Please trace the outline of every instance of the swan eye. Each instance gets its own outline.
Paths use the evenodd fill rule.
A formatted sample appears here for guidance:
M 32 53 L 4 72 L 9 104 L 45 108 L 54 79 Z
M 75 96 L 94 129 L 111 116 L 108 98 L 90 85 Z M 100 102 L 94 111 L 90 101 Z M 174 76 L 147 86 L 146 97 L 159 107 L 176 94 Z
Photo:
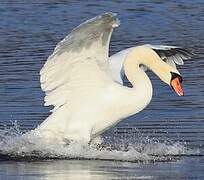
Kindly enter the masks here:
M 180 83 L 184 80 L 183 79 L 182 76 L 176 73 L 172 72 L 171 73 L 171 81 L 176 78 L 178 78 Z

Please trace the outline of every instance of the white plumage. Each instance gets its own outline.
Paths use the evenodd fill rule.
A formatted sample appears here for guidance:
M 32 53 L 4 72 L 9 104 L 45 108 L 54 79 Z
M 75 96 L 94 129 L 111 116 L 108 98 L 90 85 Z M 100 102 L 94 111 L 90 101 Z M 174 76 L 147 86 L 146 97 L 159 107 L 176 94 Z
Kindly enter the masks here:
M 152 95 L 152 88 L 150 80 L 141 68 L 141 63 L 154 71 L 165 83 L 170 84 L 170 71 L 179 74 L 174 64 L 183 64 L 183 59 L 189 58 L 191 54 L 185 50 L 172 46 L 159 46 L 145 45 L 124 50 L 110 57 L 108 62 L 108 54 L 110 38 L 114 27 L 118 26 L 119 22 L 115 15 L 111 13 L 106 13 L 87 21 L 76 28 L 63 40 L 58 44 L 53 53 L 48 59 L 40 73 L 40 78 L 42 90 L 46 92 L 45 101 L 45 106 L 54 105 L 52 113 L 34 132 L 41 134 L 45 139 L 52 140 L 56 139 L 63 142 L 69 140 L 82 141 L 88 143 L 124 118 L 140 111 L 147 106 L 151 99 Z M 122 85 L 122 77 L 125 73 L 134 88 L 129 88 Z M 167 62 L 165 64 L 161 59 Z

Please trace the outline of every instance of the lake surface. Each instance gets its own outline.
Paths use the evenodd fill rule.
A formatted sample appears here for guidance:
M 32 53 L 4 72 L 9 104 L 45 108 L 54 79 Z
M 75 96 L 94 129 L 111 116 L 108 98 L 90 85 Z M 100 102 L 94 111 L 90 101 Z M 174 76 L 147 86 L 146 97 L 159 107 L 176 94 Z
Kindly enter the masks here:
M 83 1 L 43 0 L 38 3 L 34 1 L 24 1 L 18 0 L 10 1 L 0 0 L 0 7 L 0 140 L 0 179 L 106 179 L 204 179 L 204 74 L 204 4 L 202 0 L 189 1 L 185 0 L 173 1 L 152 0 L 124 1 L 117 0 L 109 1 Z M 40 89 L 39 72 L 48 57 L 52 52 L 57 43 L 61 40 L 76 26 L 86 20 L 104 12 L 117 12 L 121 24 L 113 33 L 110 49 L 110 55 L 125 48 L 148 43 L 156 44 L 175 45 L 188 48 L 197 54 L 194 59 L 186 61 L 185 66 L 178 67 L 184 79 L 183 86 L 185 93 L 185 97 L 178 97 L 173 91 L 150 72 L 148 72 L 153 83 L 154 95 L 150 104 L 144 111 L 125 120 L 104 134 L 105 146 L 115 147 L 111 151 L 104 149 L 100 150 L 93 147 L 81 147 L 75 144 L 69 147 L 60 146 L 53 144 L 47 147 L 39 143 L 28 144 L 25 140 L 21 138 L 21 134 L 37 127 L 49 114 L 50 107 L 43 107 L 43 100 L 44 94 Z

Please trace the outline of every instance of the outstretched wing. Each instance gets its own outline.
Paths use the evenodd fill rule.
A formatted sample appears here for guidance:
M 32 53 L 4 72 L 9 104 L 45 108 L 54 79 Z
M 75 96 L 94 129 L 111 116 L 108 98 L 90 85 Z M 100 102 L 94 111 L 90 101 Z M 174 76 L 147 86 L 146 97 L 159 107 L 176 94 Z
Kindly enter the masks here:
M 77 99 L 85 97 L 88 94 L 97 92 L 97 88 L 99 88 L 107 82 L 111 80 L 109 65 L 107 60 L 108 56 L 109 43 L 113 28 L 119 26 L 119 22 L 114 13 L 106 13 L 96 17 L 83 23 L 76 28 L 64 39 L 57 45 L 52 55 L 48 59 L 40 73 L 41 77 L 40 79 L 41 83 L 41 87 L 44 92 L 45 90 L 45 106 L 52 105 L 55 107 L 52 111 L 55 111 L 64 105 L 71 101 L 75 102 Z
M 188 50 L 185 49 L 180 47 L 174 46 L 156 45 L 147 44 L 143 46 L 145 46 L 150 48 L 154 50 L 161 58 L 163 60 L 172 66 L 176 68 L 176 65 L 182 65 L 184 64 L 183 60 L 190 59 L 194 56 L 194 54 Z

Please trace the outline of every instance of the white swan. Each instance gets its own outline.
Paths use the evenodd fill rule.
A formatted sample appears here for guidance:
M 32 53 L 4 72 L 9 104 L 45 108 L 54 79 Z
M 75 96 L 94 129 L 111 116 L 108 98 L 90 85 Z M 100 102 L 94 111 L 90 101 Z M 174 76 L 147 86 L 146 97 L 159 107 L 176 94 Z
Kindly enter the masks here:
M 152 70 L 163 81 L 174 88 L 178 95 L 184 95 L 180 83 L 182 80 L 180 74 L 176 68 L 175 64 L 183 64 L 183 59 L 187 59 L 191 57 L 191 53 L 181 48 L 170 46 L 158 46 L 146 45 L 130 48 L 120 52 L 110 57 L 110 61 L 111 67 L 109 67 L 108 56 L 109 44 L 113 28 L 118 26 L 119 22 L 115 15 L 111 13 L 106 13 L 85 22 L 76 28 L 63 40 L 58 44 L 53 53 L 48 59 L 40 73 L 42 90 L 46 92 L 45 103 L 46 106 L 53 105 L 52 114 L 33 131 L 40 134 L 46 139 L 53 141 L 55 140 L 63 142 L 67 140 L 81 141 L 87 143 L 97 138 L 105 131 L 116 124 L 121 120 L 142 110 L 148 105 L 152 97 L 152 86 L 150 81 L 144 70 L 144 66 Z M 122 85 L 122 77 L 124 73 L 134 87 L 130 88 Z

